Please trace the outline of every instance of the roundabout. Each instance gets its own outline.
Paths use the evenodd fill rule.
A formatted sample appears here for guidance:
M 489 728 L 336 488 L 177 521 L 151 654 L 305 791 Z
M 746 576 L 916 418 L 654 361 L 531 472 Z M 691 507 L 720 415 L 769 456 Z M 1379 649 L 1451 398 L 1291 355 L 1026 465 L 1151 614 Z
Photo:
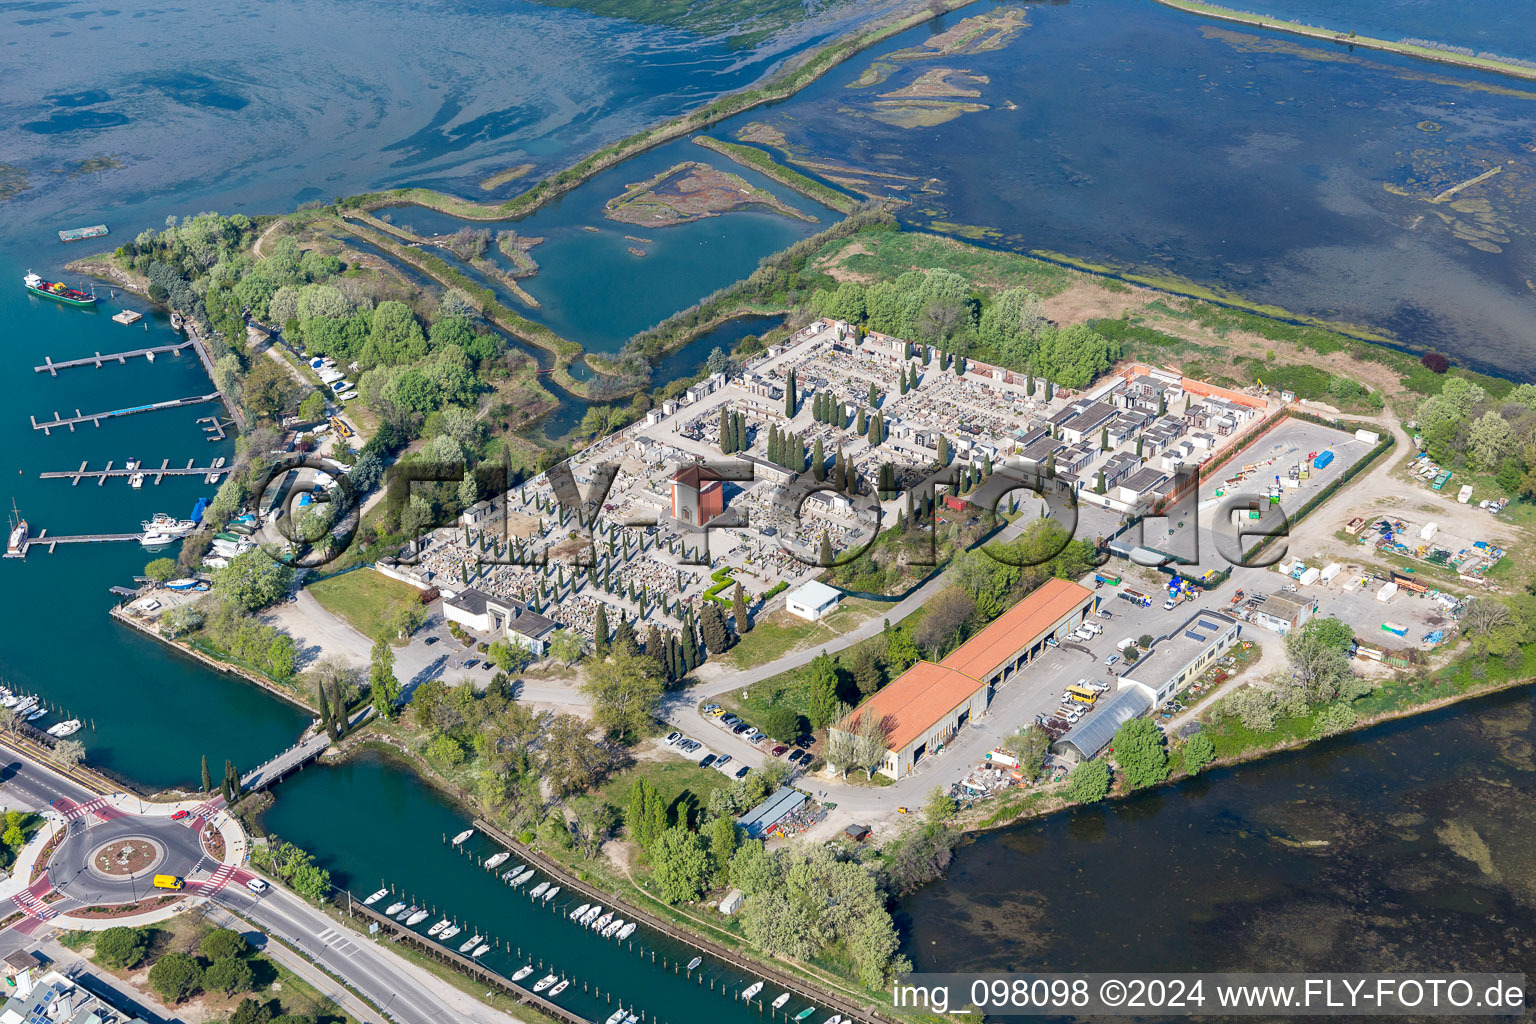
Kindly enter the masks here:
M 90 853 L 88 863 L 89 869 L 98 876 L 108 880 L 132 879 L 153 873 L 164 859 L 164 848 L 154 840 L 139 836 L 131 836 L 105 843 Z

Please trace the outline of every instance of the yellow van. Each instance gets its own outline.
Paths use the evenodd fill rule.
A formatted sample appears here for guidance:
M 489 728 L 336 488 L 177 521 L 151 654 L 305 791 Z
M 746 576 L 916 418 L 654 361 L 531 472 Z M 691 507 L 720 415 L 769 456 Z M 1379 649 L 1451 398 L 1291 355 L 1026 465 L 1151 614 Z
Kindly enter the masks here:
M 184 886 L 184 879 L 178 876 L 165 874 L 159 874 L 154 876 L 153 881 L 153 886 L 157 888 L 173 890 L 181 890 Z
M 1095 704 L 1098 697 L 1098 691 L 1074 685 L 1066 687 L 1066 694 L 1073 702 L 1091 707 Z

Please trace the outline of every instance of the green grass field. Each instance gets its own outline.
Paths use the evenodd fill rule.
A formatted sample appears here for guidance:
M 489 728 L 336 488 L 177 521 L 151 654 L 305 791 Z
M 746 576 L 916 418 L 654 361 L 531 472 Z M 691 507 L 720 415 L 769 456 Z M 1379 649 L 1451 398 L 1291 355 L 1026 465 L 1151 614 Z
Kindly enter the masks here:
M 723 773 L 712 768 L 700 768 L 696 763 L 668 754 L 661 760 L 637 761 L 632 767 L 612 776 L 599 790 L 600 798 L 622 809 L 627 806 L 630 789 L 636 780 L 643 778 L 656 788 L 674 820 L 678 822 L 696 821 L 710 794 L 716 790 L 725 788 L 733 781 Z
M 885 605 L 867 599 L 850 598 L 843 601 L 833 613 L 818 622 L 809 622 L 782 610 L 756 622 L 752 631 L 723 657 L 734 668 L 744 669 L 767 663 L 798 648 L 827 642 L 855 628 Z
M 408 584 L 391 579 L 372 569 L 361 569 L 309 585 L 308 591 L 323 607 L 369 638 L 375 638 L 390 625 L 402 609 L 418 603 L 420 592 Z
M 1048 297 L 1064 290 L 1078 275 L 1065 268 L 1020 254 L 982 248 L 936 235 L 913 231 L 864 231 L 853 237 L 832 241 L 812 263 L 818 263 L 825 258 L 849 271 L 876 280 L 891 280 L 911 269 L 946 269 L 961 275 L 994 293 L 1015 287 L 1026 287 L 1042 297 Z M 839 255 L 854 243 L 863 251 L 847 256 Z

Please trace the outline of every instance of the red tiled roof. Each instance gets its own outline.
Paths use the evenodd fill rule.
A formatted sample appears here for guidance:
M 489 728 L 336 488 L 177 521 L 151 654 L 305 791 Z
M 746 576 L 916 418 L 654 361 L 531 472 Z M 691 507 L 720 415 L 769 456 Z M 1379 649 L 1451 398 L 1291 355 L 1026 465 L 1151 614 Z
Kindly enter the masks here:
M 920 661 L 879 691 L 847 717 L 838 727 L 851 731 L 866 714 L 884 722 L 888 728 L 887 744 L 890 749 L 899 751 L 922 735 L 948 712 L 967 700 L 987 684 L 939 664 Z
M 673 482 L 697 490 L 703 490 L 711 485 L 719 483 L 719 476 L 714 470 L 696 465 L 691 465 L 678 470 L 673 477 Z
M 1051 578 L 940 662 L 942 666 L 979 679 L 986 679 L 1002 664 L 1036 639 L 1060 619 L 1093 596 L 1093 591 L 1073 581 Z

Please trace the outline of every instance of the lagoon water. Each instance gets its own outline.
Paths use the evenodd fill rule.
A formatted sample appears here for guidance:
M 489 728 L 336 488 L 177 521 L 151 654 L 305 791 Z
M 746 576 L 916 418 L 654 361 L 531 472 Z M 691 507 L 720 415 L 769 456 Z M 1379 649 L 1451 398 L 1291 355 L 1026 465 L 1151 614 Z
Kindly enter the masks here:
M 1086 0 L 1026 7 L 1028 25 L 998 50 L 905 61 L 879 86 L 854 87 L 860 76 L 892 52 L 923 45 L 935 28 L 915 29 L 854 59 L 782 104 L 716 127 L 724 135 L 758 120 L 783 133 L 794 156 L 913 178 L 898 195 L 914 200 L 901 216 L 933 230 L 986 230 L 986 243 L 1023 251 L 1042 250 L 1197 282 L 1301 313 L 1363 324 L 1521 378 L 1531 376 L 1532 328 L 1536 326 L 1536 153 L 1530 146 L 1536 84 L 1396 57 L 1313 45 L 1290 36 L 1211 22 L 1141 0 Z M 927 128 L 887 124 L 881 98 L 937 68 L 979 75 L 981 82 L 960 81 L 985 108 Z M 1445 189 L 1498 166 L 1497 177 L 1440 202 L 1430 202 Z M 1013 6 L 972 6 L 946 20 Z
M 945 880 L 902 902 L 909 954 L 921 971 L 1492 971 L 1531 972 L 1536 966 L 1536 761 L 1536 700 L 1529 687 L 1391 724 L 1141 794 L 984 835 L 960 850 Z
M 1431 0 L 1258 0 L 1234 6 L 1280 19 L 1395 41 L 1404 38 L 1422 39 L 1523 60 L 1536 60 L 1536 0 L 1507 0 L 1503 2 L 1478 1 L 1449 4 Z

